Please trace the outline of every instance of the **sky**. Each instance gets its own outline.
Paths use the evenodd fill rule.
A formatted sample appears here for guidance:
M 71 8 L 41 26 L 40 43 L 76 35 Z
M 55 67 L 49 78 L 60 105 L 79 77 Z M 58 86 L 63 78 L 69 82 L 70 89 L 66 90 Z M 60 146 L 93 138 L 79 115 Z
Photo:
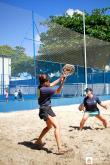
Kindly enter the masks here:
M 17 45 L 24 46 L 26 49 L 26 53 L 28 53 L 28 55 L 33 55 L 33 52 L 32 41 L 25 38 L 33 39 L 32 38 L 32 18 L 31 11 L 33 10 L 35 13 L 35 20 L 38 27 L 40 33 L 45 30 L 44 28 L 38 25 L 38 22 L 47 18 L 52 15 L 61 15 L 65 13 L 69 8 L 72 9 L 78 9 L 82 11 L 85 10 L 89 13 L 94 9 L 97 8 L 101 8 L 110 6 L 110 0 L 53 0 L 55 1 L 49 0 L 0 0 L 0 45 L 2 45 L 6 44 L 14 47 Z M 39 40 L 39 36 L 37 30 L 36 31 L 36 40 Z M 37 43 L 36 44 L 36 53 L 37 51 L 39 46 L 39 42 Z
M 54 1 L 50 0 L 0 0 L 1 2 L 10 4 L 11 5 L 18 6 L 22 8 L 35 11 L 37 14 L 42 16 L 43 17 L 47 17 L 51 15 L 59 15 L 65 13 L 65 11 L 69 8 L 84 10 L 87 10 L 85 11 L 89 12 L 95 8 L 101 8 L 105 7 L 110 6 L 110 0 L 52 0 Z

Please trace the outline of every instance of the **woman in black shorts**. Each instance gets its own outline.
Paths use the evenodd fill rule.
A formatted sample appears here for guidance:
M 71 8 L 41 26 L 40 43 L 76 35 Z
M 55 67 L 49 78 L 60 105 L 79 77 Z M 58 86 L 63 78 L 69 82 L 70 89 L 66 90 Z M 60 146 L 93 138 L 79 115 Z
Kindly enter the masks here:
M 57 144 L 59 154 L 63 154 L 65 151 L 66 153 L 66 151 L 62 149 L 61 143 L 60 128 L 55 116 L 56 116 L 52 109 L 51 108 L 51 96 L 54 94 L 59 94 L 61 90 L 64 83 L 64 77 L 62 77 L 58 79 L 52 83 L 51 84 L 47 76 L 48 75 L 43 74 L 39 76 L 39 80 L 40 84 L 38 88 L 39 90 L 39 95 L 38 102 L 40 106 L 39 115 L 39 117 L 45 121 L 46 122 L 46 126 L 42 131 L 39 137 L 35 143 L 36 144 L 43 146 L 41 145 L 43 145 L 42 140 L 42 139 L 47 132 L 53 127 L 54 127 L 55 131 L 54 130 L 55 137 Z M 60 82 L 61 80 L 60 86 L 55 90 L 50 87 L 57 85 L 56 84 Z
M 79 108 L 80 112 L 82 110 L 84 110 L 84 114 L 82 119 L 80 123 L 80 129 L 82 129 L 85 123 L 88 118 L 94 116 L 100 120 L 100 122 L 101 120 L 105 128 L 107 127 L 107 122 L 105 118 L 100 114 L 100 111 L 98 107 L 97 108 L 97 104 L 98 104 L 102 107 L 106 109 L 107 109 L 107 106 L 102 103 L 98 97 L 93 94 L 93 90 L 90 88 L 86 88 L 85 93 L 86 91 L 86 97 L 84 99 L 82 104 L 80 104 Z

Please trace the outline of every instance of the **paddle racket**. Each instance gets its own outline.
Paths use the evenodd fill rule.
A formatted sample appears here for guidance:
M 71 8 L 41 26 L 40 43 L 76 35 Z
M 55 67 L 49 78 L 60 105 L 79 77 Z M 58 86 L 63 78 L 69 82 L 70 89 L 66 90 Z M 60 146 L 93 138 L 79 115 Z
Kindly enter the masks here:
M 75 66 L 70 64 L 68 64 L 64 65 L 64 67 L 62 69 L 62 75 L 66 78 L 71 75 L 74 74 L 75 70 Z

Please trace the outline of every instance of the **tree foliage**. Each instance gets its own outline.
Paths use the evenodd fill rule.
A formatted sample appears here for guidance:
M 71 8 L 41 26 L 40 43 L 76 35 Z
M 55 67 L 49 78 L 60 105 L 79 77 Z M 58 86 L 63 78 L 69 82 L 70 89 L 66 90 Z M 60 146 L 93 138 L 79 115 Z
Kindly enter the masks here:
M 11 48 L 13 47 L 6 45 L 2 45 L 4 46 L 0 46 L 0 53 L 1 55 L 5 55 L 9 57 L 11 57 L 11 68 L 12 76 L 17 76 L 21 73 L 26 72 L 32 75 L 33 77 L 34 75 L 34 62 L 32 57 L 26 55 L 25 50 L 26 49 L 20 46 L 16 46 L 15 48 Z
M 93 37 L 103 40 L 110 41 L 110 15 L 107 15 L 106 13 L 110 8 L 105 8 L 101 9 L 97 9 L 93 10 L 91 14 L 89 14 L 85 12 L 86 28 L 86 34 L 87 34 Z M 60 25 L 62 25 L 64 27 L 83 34 L 83 22 L 82 15 L 80 14 L 75 13 L 72 17 L 66 14 L 67 15 L 59 16 L 51 16 L 47 22 L 50 23 L 54 23 Z M 50 30 L 51 32 L 51 29 Z
M 48 28 L 47 32 L 41 34 L 41 40 L 42 44 L 39 49 L 39 54 L 42 54 L 42 56 L 39 56 L 39 59 L 48 59 L 49 58 L 55 61 L 68 63 L 66 62 L 72 62 L 73 64 L 77 64 L 84 65 L 84 51 L 83 22 L 83 18 L 81 14 L 75 13 L 74 12 L 73 16 L 70 16 L 66 14 L 62 16 L 50 16 L 49 19 L 42 23 L 47 26 L 48 26 Z M 86 34 L 87 48 L 88 62 L 89 66 L 97 66 L 103 68 L 106 64 L 109 58 L 110 46 L 109 41 L 110 43 L 110 15 L 107 14 L 107 12 L 110 8 L 105 8 L 101 9 L 97 9 L 93 10 L 91 14 L 86 13 L 85 11 L 85 20 L 86 24 L 85 28 Z M 100 54 L 100 58 L 103 62 L 105 55 L 105 61 L 101 64 L 99 60 L 98 62 L 99 56 Z M 92 60 L 96 58 L 96 61 Z

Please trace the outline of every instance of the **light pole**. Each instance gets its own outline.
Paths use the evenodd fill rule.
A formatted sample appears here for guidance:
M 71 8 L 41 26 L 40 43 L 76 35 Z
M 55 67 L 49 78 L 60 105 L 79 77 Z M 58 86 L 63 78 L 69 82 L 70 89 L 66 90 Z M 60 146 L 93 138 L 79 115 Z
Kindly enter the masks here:
M 87 88 L 87 83 L 88 85 L 87 78 L 87 57 L 86 44 L 86 39 L 85 26 L 85 14 L 83 10 L 83 25 L 84 39 L 84 56 L 85 70 L 85 88 Z

